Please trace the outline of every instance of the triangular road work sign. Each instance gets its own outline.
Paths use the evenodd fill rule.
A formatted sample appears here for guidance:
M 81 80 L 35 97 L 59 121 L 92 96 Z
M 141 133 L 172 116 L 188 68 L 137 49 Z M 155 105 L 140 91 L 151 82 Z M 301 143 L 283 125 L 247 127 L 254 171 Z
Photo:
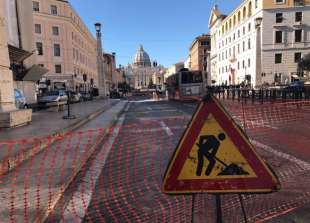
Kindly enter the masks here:
M 207 192 L 210 193 L 256 193 L 271 192 L 279 189 L 279 183 L 277 178 L 255 151 L 244 132 L 238 126 L 217 100 L 212 96 L 206 96 L 197 109 L 190 124 L 183 135 L 171 159 L 165 175 L 162 189 L 164 193 L 174 194 L 195 193 Z

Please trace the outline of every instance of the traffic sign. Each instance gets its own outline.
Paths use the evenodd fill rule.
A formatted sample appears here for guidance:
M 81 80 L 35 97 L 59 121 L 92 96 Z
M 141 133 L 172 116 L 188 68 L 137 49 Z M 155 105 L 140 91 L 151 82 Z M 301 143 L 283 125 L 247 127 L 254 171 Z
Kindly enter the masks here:
M 190 124 L 183 135 L 171 159 L 165 174 L 162 189 L 164 193 L 172 194 L 185 193 L 199 193 L 203 192 L 214 193 L 252 193 L 271 192 L 279 189 L 279 183 L 277 178 L 256 152 L 246 135 L 225 110 L 218 100 L 212 96 L 206 96 L 204 100 L 199 105 L 192 119 Z

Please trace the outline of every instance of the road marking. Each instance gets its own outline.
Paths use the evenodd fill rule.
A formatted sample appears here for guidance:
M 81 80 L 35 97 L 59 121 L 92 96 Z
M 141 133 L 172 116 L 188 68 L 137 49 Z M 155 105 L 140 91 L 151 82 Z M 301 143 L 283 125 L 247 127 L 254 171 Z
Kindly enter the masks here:
M 301 169 L 305 170 L 309 170 L 310 168 L 310 163 L 304 161 L 297 158 L 296 157 L 286 153 L 284 153 L 274 149 L 273 148 L 258 141 L 254 140 L 250 140 L 253 145 L 258 147 L 266 151 L 267 152 L 271 153 L 279 157 L 290 161 L 293 162 L 299 166 L 300 166 Z
M 132 129 L 122 130 L 122 132 L 127 133 L 134 133 L 138 134 L 143 133 L 149 133 L 160 132 L 164 129 L 161 127 L 159 128 L 152 128 L 136 129 Z M 185 125 L 183 126 L 179 126 L 169 127 L 171 131 L 172 130 L 177 130 L 184 129 L 188 126 Z
M 128 112 L 131 104 L 131 102 L 128 102 L 124 110 L 126 112 Z
M 155 110 L 151 108 L 148 107 L 146 112 L 145 110 L 142 111 L 129 111 L 132 113 L 139 113 L 144 114 L 144 113 L 146 114 L 150 113 L 154 113 L 158 112 L 156 113 L 171 112 L 179 112 L 179 110 L 171 109 L 161 109 Z
M 176 119 L 187 120 L 192 118 L 192 116 L 186 115 L 181 115 L 179 116 L 169 116 L 153 117 L 146 117 L 138 118 L 139 120 L 143 122 L 144 121 L 156 121 L 165 119 L 168 120 L 172 120 Z
M 147 99 L 143 100 L 134 100 L 130 102 L 138 103 L 153 102 L 166 101 L 165 99 Z
M 166 125 L 164 121 L 160 121 L 160 124 L 162 128 L 167 134 L 169 136 L 173 136 L 173 133 L 170 128 Z
M 107 142 L 96 157 L 92 164 L 85 175 L 83 179 L 81 179 L 81 183 L 78 188 L 74 193 L 67 206 L 65 209 L 63 218 L 62 223 L 67 222 L 82 222 L 83 220 L 89 205 L 90 205 L 91 199 L 98 179 L 105 165 L 106 161 L 114 142 L 118 135 L 121 127 L 125 119 L 125 115 L 122 115 L 117 122 L 116 127 L 113 131 Z
M 197 107 L 197 104 L 182 104 L 182 106 L 183 106 L 194 109 L 195 108 Z

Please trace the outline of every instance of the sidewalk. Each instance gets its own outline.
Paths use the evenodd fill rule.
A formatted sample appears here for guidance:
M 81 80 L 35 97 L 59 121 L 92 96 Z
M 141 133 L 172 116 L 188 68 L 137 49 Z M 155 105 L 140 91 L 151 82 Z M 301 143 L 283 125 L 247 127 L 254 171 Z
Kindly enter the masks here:
M 75 177 L 82 169 L 89 158 L 101 143 L 105 135 L 110 132 L 113 124 L 123 110 L 127 103 L 126 101 L 119 101 L 118 103 L 79 129 L 80 131 L 69 134 L 58 140 L 38 154 L 30 159 L 26 161 L 12 171 L 5 175 L 0 177 L 0 197 L 1 201 L 0 206 L 0 216 L 1 222 L 42 222 L 53 209 L 56 204 L 61 201 L 62 194 Z
M 0 129 L 0 142 L 4 141 L 13 140 L 24 139 L 28 138 L 52 135 L 56 133 L 60 132 L 90 115 L 101 109 L 105 109 L 118 102 L 120 100 L 99 100 L 84 102 L 79 103 L 70 105 L 71 110 L 71 114 L 77 116 L 77 119 L 73 120 L 65 120 L 61 118 L 67 114 L 66 106 L 64 111 L 57 112 L 44 110 L 33 113 L 33 121 L 28 125 L 17 128 L 11 129 Z
M 58 135 L 62 135 L 74 130 L 86 123 L 118 102 L 120 100 L 96 100 L 93 101 L 75 104 L 72 105 L 71 114 L 75 115 L 78 119 L 70 120 L 64 120 L 62 117 L 66 115 L 67 111 L 55 112 L 57 111 L 49 111 L 45 110 L 34 113 L 33 118 L 33 122 L 29 125 L 18 128 L 10 129 L 0 129 L 0 175 L 5 173 L 8 171 L 13 169 L 24 161 L 35 155 L 46 148 L 46 147 L 54 142 Z

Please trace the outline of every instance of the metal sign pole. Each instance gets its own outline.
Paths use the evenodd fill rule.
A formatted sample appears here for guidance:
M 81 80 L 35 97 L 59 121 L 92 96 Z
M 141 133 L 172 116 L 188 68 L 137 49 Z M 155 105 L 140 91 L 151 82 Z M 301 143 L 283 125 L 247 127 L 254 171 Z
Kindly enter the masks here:
M 216 218 L 216 222 L 219 223 L 223 223 L 222 216 L 221 201 L 220 194 L 216 194 L 215 196 L 216 202 L 216 216 L 217 214 Z
M 71 94 L 69 91 L 68 96 L 67 104 L 68 108 L 68 113 L 67 114 L 69 118 L 71 116 L 70 111 L 70 106 L 71 98 Z
M 244 219 L 244 222 L 247 223 L 248 222 L 247 219 L 246 213 L 244 205 L 243 199 L 241 194 L 237 195 L 239 196 L 239 199 L 242 211 Z
M 67 97 L 68 95 L 67 104 L 67 116 L 64 116 L 63 119 L 76 119 L 76 116 L 75 115 L 71 115 L 70 105 L 71 101 L 71 92 L 69 91 L 67 91 Z

